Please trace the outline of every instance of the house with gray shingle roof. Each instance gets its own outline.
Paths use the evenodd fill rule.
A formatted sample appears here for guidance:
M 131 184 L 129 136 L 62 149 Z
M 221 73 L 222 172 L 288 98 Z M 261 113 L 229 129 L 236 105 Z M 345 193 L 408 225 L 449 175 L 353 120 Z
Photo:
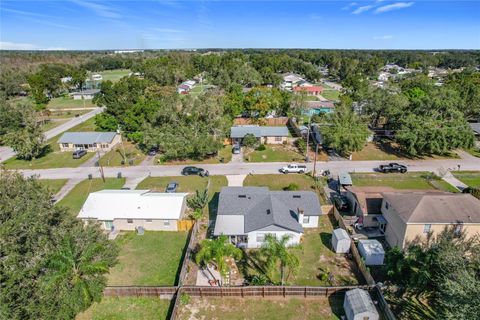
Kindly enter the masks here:
M 214 231 L 214 236 L 227 235 L 231 242 L 241 247 L 252 248 L 260 248 L 267 234 L 274 234 L 279 238 L 285 235 L 290 235 L 289 245 L 295 245 L 299 244 L 305 228 L 313 228 L 318 226 L 319 217 L 322 213 L 317 195 L 310 191 L 271 191 L 266 187 L 223 187 L 220 193 L 218 208 Z
M 240 126 L 235 126 L 231 128 L 230 136 L 233 144 L 241 144 L 244 137 L 248 134 L 252 134 L 258 139 L 260 143 L 265 144 L 281 144 L 286 141 L 289 134 L 288 128 L 285 126 L 269 126 L 247 125 L 242 125 Z
M 93 152 L 100 151 L 107 151 L 111 150 L 114 146 L 121 142 L 121 136 L 115 132 L 65 132 L 58 141 L 59 146 L 61 152 L 80 150 L 84 150 Z

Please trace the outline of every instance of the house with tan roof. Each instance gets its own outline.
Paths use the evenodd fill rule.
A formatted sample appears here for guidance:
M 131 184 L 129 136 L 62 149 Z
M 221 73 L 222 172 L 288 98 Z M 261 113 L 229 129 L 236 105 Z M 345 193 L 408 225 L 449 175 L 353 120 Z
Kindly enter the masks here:
M 464 230 L 468 238 L 480 233 L 480 201 L 469 194 L 461 194 L 453 193 L 422 191 L 424 192 L 382 192 L 383 199 L 381 207 L 382 214 L 386 221 L 386 227 L 384 232 L 386 240 L 390 246 L 398 246 L 403 249 L 410 243 L 414 241 L 426 239 L 429 234 L 438 234 L 447 227 L 453 227 L 455 231 L 459 233 Z

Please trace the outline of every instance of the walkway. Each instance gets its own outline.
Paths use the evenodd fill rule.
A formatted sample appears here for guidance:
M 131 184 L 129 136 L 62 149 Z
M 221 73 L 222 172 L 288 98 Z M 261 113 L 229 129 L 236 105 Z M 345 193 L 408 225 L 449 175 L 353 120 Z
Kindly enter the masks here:
M 226 175 L 226 177 L 228 181 L 228 186 L 235 186 L 239 187 L 243 186 L 243 182 L 246 177 L 246 175 Z
M 66 183 L 53 198 L 54 198 L 55 202 L 57 202 L 64 198 L 75 186 L 83 180 L 84 179 L 80 179 L 77 178 L 73 179 L 69 179 Z
M 468 187 L 468 186 L 459 180 L 450 172 L 446 173 L 442 179 L 457 189 L 461 191 L 466 188 Z
M 144 180 L 148 176 L 140 176 L 142 177 L 137 177 L 131 178 L 127 177 L 126 180 L 125 184 L 124 184 L 123 188 L 128 188 L 132 190 L 136 188 L 140 182 Z

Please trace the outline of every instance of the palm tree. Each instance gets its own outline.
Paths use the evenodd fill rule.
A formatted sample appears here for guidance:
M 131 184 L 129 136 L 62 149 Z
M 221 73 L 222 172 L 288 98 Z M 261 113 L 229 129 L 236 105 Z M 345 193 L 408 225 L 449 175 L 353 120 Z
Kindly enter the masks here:
M 86 227 L 86 232 L 76 237 L 69 234 L 64 237 L 58 248 L 48 261 L 46 271 L 46 289 L 59 292 L 64 290 L 69 292 L 71 304 L 65 307 L 75 314 L 88 308 L 93 301 L 100 301 L 106 281 L 105 275 L 116 262 L 117 249 L 115 245 L 107 240 L 103 241 L 97 241 L 88 235 L 90 227 Z
M 196 263 L 200 265 L 202 264 L 205 265 L 209 263 L 214 263 L 221 274 L 223 278 L 226 276 L 229 270 L 229 265 L 225 262 L 226 258 L 231 257 L 237 260 L 241 259 L 242 255 L 241 249 L 237 248 L 232 244 L 227 242 L 228 236 L 222 235 L 217 238 L 213 240 L 209 239 L 203 240 L 200 245 L 200 249 L 195 256 Z
M 290 239 L 290 235 L 285 235 L 278 239 L 274 234 L 269 234 L 265 236 L 265 241 L 261 248 L 261 254 L 266 257 L 266 262 L 267 270 L 271 273 L 277 266 L 280 261 L 281 279 L 281 284 L 284 285 L 284 273 L 286 266 L 289 270 L 289 272 L 295 272 L 299 265 L 299 260 L 297 256 L 290 252 L 287 247 L 288 240 Z

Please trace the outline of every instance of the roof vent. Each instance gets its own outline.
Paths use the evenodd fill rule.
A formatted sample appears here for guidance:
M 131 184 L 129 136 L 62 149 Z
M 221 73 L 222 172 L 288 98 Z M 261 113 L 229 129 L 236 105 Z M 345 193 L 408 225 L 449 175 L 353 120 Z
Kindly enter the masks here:
M 301 198 L 301 195 L 293 195 L 293 198 Z
M 267 214 L 271 214 L 271 210 L 269 209 L 266 210 Z
M 238 198 L 246 198 L 246 195 L 238 195 Z

